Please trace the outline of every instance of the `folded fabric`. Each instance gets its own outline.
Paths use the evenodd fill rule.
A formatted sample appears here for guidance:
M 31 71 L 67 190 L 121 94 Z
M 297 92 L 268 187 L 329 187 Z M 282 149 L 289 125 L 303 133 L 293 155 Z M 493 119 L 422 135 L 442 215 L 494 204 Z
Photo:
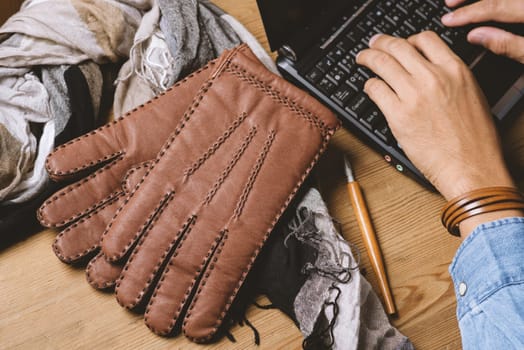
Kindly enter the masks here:
M 256 285 L 255 290 L 268 296 L 273 305 L 283 311 L 294 320 L 304 336 L 304 349 L 360 349 L 410 350 L 414 347 L 409 340 L 390 324 L 378 297 L 372 289 L 369 283 L 359 272 L 358 261 L 354 258 L 351 247 L 338 233 L 319 192 L 315 188 L 304 189 L 294 209 L 276 228 L 260 257 L 251 279 Z
M 150 11 L 145 14 L 136 34 L 130 56 L 130 60 L 123 65 L 119 74 L 113 109 L 114 115 L 122 115 L 149 100 L 160 93 L 165 91 L 176 82 L 201 67 L 209 61 L 217 57 L 225 50 L 233 48 L 242 42 L 246 42 L 261 61 L 273 72 L 277 72 L 274 63 L 250 32 L 235 19 L 210 2 L 203 0 L 183 0 L 177 1 L 159 0 L 153 4 Z
M 0 132 L 2 136 L 0 170 L 0 201 L 3 205 L 26 202 L 42 191 L 48 182 L 44 167 L 45 156 L 54 148 L 55 136 L 61 133 L 67 123 L 71 113 L 64 88 L 63 73 L 70 67 L 89 60 L 99 64 L 120 62 L 128 56 L 134 34 L 142 17 L 142 11 L 149 8 L 149 1 L 126 1 L 106 0 L 88 1 L 28 0 L 23 3 L 20 11 L 7 20 L 0 30 Z M 92 94 L 97 94 L 96 82 L 101 80 L 95 77 L 91 80 Z M 98 98 L 92 101 L 96 108 L 99 104 Z
M 65 125 L 60 127 L 60 131 L 53 140 L 57 145 L 62 144 L 93 129 L 97 123 L 97 114 L 95 110 L 99 108 L 102 97 L 102 74 L 98 65 L 88 62 L 79 66 L 68 66 L 65 70 L 61 67 L 57 69 L 52 69 L 53 82 L 58 82 L 52 87 L 61 93 L 52 97 L 64 104 L 60 108 L 67 110 L 68 116 Z M 3 235 L 3 241 L 8 236 L 13 239 L 24 236 L 39 227 L 35 212 L 45 199 L 60 188 L 56 183 L 49 183 L 43 191 L 28 201 L 16 204 L 6 204 L 0 205 L 0 231 Z M 4 158 L 9 155 L 10 150 L 17 148 L 7 145 L 1 147 L 9 151 L 4 153 L 0 153 L 0 157 Z M 0 136 L 0 142 L 6 142 L 11 136 L 8 132 L 6 137 Z M 1 174 L 9 174 L 2 169 Z M 66 105 L 61 101 L 67 101 Z

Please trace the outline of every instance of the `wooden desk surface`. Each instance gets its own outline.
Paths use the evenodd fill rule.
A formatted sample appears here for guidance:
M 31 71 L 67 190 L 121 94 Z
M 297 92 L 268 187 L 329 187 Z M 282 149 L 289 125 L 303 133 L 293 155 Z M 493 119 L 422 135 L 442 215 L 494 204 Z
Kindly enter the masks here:
M 405 335 L 409 336 L 418 349 L 461 349 L 461 343 L 455 315 L 455 301 L 452 284 L 447 268 L 460 242 L 446 233 L 439 223 L 439 210 L 445 201 L 438 195 L 427 191 L 389 166 L 382 158 L 344 129 L 336 134 L 317 171 L 321 189 L 333 216 L 342 223 L 344 237 L 357 245 L 364 252 L 357 224 L 347 196 L 342 167 L 342 153 L 349 156 L 366 197 L 383 252 L 399 315 L 393 322 Z M 184 349 L 195 348 L 218 349 L 255 349 L 252 332 L 248 327 L 236 327 L 232 331 L 238 342 L 232 343 L 225 339 L 218 343 L 206 346 L 195 345 L 182 337 L 167 339 L 156 336 L 145 327 L 141 317 L 122 309 L 115 301 L 113 295 L 94 291 L 85 281 L 84 272 L 61 263 L 54 255 L 50 247 L 57 232 L 46 230 L 0 252 L 0 349 Z M 261 310 L 251 307 L 247 316 L 260 332 L 262 345 L 257 349 L 301 349 L 302 336 L 293 323 L 277 310 Z M 511 167 L 519 182 L 520 188 L 524 188 L 524 114 L 522 114 L 511 129 L 503 133 L 505 150 Z M 215 0 L 219 5 L 242 22 L 267 48 L 267 42 L 256 5 L 255 0 Z M 376 282 L 367 257 L 363 253 L 362 266 L 368 271 L 367 276 L 376 290 Z

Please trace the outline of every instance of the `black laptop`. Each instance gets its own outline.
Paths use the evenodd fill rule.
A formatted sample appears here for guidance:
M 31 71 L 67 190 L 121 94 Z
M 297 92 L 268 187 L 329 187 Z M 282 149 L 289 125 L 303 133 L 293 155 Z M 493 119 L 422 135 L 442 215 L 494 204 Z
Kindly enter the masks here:
M 385 160 L 393 165 L 398 171 L 411 175 L 423 185 L 430 184 L 408 159 L 392 135 L 382 113 L 362 90 L 365 82 L 373 73 L 366 68 L 355 64 L 355 55 L 367 46 L 370 38 L 377 33 L 385 33 L 400 37 L 406 37 L 425 30 L 435 31 L 464 61 L 473 71 L 490 104 L 494 116 L 498 124 L 507 121 L 524 100 L 524 75 L 523 65 L 491 53 L 477 46 L 470 45 L 466 40 L 467 28 L 448 28 L 442 25 L 440 18 L 452 9 L 447 8 L 441 0 L 257 0 L 259 8 L 271 49 L 278 52 L 277 66 L 284 77 L 307 91 L 332 109 L 339 117 L 347 128 L 357 134 L 384 156 Z

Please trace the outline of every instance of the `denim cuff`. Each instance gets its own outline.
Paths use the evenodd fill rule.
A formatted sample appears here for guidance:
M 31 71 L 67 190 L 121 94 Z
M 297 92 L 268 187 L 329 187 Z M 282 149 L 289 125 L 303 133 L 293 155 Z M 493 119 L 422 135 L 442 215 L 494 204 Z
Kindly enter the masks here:
M 477 227 L 470 236 L 466 238 L 459 248 L 449 268 L 450 274 L 453 280 L 457 301 L 457 316 L 459 320 L 468 312 L 484 301 L 488 297 L 502 288 L 509 285 L 524 283 L 524 218 L 520 217 L 506 218 L 483 224 Z

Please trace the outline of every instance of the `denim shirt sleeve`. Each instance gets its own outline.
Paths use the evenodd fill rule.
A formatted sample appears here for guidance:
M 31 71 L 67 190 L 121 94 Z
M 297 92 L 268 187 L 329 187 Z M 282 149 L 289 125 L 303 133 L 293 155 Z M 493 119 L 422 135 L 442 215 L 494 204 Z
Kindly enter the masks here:
M 464 349 L 524 349 L 524 218 L 506 218 L 481 225 L 466 239 L 459 248 L 449 268 L 450 273 L 453 280 L 457 301 L 457 315 Z

